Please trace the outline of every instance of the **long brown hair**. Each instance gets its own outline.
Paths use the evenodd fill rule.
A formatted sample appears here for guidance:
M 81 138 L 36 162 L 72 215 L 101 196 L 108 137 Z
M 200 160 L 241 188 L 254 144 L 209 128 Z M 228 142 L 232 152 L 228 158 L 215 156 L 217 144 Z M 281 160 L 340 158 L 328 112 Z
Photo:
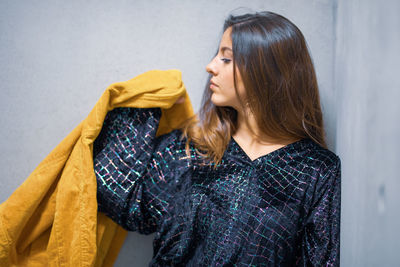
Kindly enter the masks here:
M 322 146 L 326 147 L 317 80 L 312 60 L 304 37 L 300 30 L 291 22 L 283 16 L 270 12 L 256 12 L 258 13 L 236 16 L 230 15 L 225 21 L 223 31 L 232 26 L 231 34 L 233 57 L 233 69 L 240 72 L 246 92 L 247 97 L 244 101 L 239 98 L 241 106 L 248 105 L 255 118 L 261 132 L 278 141 L 293 140 L 309 138 Z M 197 149 L 214 162 L 219 163 L 229 142 L 237 127 L 237 111 L 231 107 L 216 106 L 211 101 L 212 92 L 209 88 L 211 76 L 210 74 L 207 82 L 199 112 L 182 126 L 183 136 L 187 137 L 187 153 L 189 154 L 189 142 L 192 141 Z M 237 96 L 237 74 L 234 70 L 234 83 Z

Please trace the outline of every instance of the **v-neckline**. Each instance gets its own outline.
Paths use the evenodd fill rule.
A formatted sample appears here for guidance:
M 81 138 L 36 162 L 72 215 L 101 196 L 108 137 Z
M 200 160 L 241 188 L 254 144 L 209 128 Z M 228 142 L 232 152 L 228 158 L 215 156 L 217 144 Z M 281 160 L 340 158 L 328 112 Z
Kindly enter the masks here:
M 231 135 L 231 139 L 233 143 L 237 146 L 241 154 L 243 154 L 249 162 L 254 163 L 260 160 L 261 159 L 266 158 L 278 153 L 291 147 L 296 144 L 301 142 L 306 139 L 301 139 L 274 150 L 266 154 L 262 155 L 258 157 L 253 160 L 250 157 L 239 144 Z

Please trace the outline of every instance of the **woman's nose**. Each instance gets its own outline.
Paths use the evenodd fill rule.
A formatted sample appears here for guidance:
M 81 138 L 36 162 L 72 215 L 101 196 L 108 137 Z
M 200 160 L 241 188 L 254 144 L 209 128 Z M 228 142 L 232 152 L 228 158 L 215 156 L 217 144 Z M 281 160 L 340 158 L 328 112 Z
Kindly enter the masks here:
M 206 71 L 211 74 L 215 76 L 216 74 L 217 76 L 217 72 L 216 67 L 214 61 L 215 57 L 206 67 Z

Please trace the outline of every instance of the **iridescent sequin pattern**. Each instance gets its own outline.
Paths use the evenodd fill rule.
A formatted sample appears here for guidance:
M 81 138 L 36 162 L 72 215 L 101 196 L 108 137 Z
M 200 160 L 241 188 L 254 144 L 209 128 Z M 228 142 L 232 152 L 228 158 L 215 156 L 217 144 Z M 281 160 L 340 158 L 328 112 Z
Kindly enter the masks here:
M 309 139 L 303 139 L 254 160 L 250 159 L 232 137 L 221 162 L 214 170 L 209 161 L 195 153 L 195 148 L 191 145 L 191 157 L 186 156 L 185 140 L 181 138 L 179 129 L 155 138 L 155 134 L 161 114 L 161 109 L 117 108 L 107 114 L 102 130 L 94 144 L 94 167 L 98 184 L 97 194 L 99 209 L 127 230 L 148 234 L 155 232 L 153 259 L 148 266 L 339 266 L 340 204 L 340 159 L 333 153 L 319 146 Z

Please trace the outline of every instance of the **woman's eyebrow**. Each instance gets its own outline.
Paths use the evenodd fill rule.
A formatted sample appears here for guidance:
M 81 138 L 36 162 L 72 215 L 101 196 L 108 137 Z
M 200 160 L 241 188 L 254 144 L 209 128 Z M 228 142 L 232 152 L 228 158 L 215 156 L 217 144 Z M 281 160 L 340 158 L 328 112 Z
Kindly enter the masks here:
M 222 47 L 220 48 L 222 49 L 220 49 L 222 53 L 226 51 L 228 51 L 232 52 L 232 49 L 229 47 L 224 47 L 226 46 Z

